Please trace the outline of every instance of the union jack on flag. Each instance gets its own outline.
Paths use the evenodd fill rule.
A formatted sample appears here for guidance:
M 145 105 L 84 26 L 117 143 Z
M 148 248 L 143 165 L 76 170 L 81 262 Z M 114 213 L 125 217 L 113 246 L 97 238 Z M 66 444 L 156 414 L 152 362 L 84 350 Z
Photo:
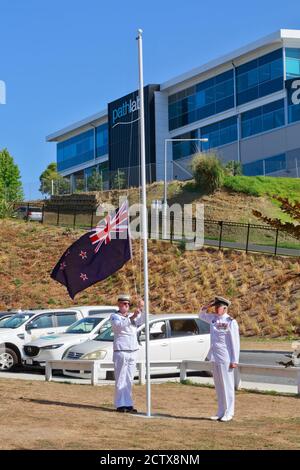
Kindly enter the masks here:
M 103 219 L 99 223 L 95 229 L 95 233 L 93 233 L 90 237 L 92 244 L 96 245 L 95 252 L 96 254 L 101 247 L 104 242 L 105 245 L 110 242 L 112 238 L 117 238 L 116 234 L 123 233 L 128 231 L 128 203 L 129 202 L 125 201 L 115 214 L 109 214 Z

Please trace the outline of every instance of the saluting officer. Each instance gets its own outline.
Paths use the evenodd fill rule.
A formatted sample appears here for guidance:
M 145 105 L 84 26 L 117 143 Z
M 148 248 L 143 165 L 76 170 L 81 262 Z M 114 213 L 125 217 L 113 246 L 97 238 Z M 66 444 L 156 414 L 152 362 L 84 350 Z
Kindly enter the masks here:
M 119 295 L 118 300 L 119 311 L 111 315 L 110 320 L 112 325 L 112 329 L 114 333 L 114 351 L 113 355 L 115 379 L 115 398 L 114 402 L 118 412 L 126 412 L 135 413 L 138 411 L 133 407 L 132 392 L 132 387 L 136 365 L 136 355 L 139 348 L 137 337 L 137 328 L 142 323 L 143 319 L 142 313 L 143 307 L 143 301 L 140 299 L 138 303 L 138 307 L 133 314 L 129 312 L 130 302 L 130 295 Z
M 218 420 L 224 422 L 231 421 L 234 415 L 235 396 L 234 383 L 234 369 L 238 366 L 240 347 L 239 330 L 237 321 L 228 315 L 227 310 L 231 303 L 230 301 L 220 296 L 216 296 L 214 300 L 201 308 L 199 318 L 209 323 L 210 327 L 211 346 L 208 357 L 213 364 L 213 375 L 218 402 L 218 410 L 216 416 L 211 417 L 212 420 Z M 208 309 L 214 305 L 215 313 L 213 314 L 208 313 Z

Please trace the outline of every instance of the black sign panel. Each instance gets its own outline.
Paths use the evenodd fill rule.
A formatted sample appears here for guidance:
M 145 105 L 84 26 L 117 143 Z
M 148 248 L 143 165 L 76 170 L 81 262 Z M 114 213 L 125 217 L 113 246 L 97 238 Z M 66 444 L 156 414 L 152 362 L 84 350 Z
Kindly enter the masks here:
M 296 105 L 300 104 L 300 77 L 295 77 L 295 78 L 287 80 L 286 79 L 285 86 L 287 90 L 288 101 L 288 105 Z
M 122 171 L 126 180 L 129 185 L 139 185 L 140 177 L 140 154 L 139 131 L 139 116 L 140 102 L 137 90 L 115 101 L 108 104 L 109 145 L 109 169 L 113 172 Z M 148 85 L 144 89 L 145 127 L 146 160 L 147 168 L 147 181 L 155 181 L 155 119 L 154 96 L 154 91 L 159 90 L 159 85 Z

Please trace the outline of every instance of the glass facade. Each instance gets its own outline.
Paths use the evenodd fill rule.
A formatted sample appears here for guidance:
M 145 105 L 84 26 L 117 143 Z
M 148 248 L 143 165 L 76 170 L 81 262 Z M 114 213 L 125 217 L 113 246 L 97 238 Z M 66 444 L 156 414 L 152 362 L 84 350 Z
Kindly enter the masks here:
M 283 89 L 283 65 L 282 48 L 253 60 L 236 68 L 237 104 L 239 105 L 259 98 Z
M 95 141 L 94 130 L 92 129 L 79 135 L 66 140 L 57 144 L 57 163 L 58 171 L 62 171 L 80 164 L 94 159 L 95 155 L 94 149 L 95 147 Z M 107 123 L 96 128 L 96 147 L 97 151 L 96 156 L 99 157 L 108 153 L 108 128 Z
M 173 143 L 172 141 L 173 149 L 173 160 L 175 160 L 187 157 L 201 151 L 201 142 L 199 141 L 183 141 L 179 142 L 175 141 Z M 195 130 L 178 136 L 175 137 L 178 139 L 194 139 L 198 138 L 198 132 L 199 131 Z
M 237 140 L 237 117 L 235 116 L 230 118 L 229 118 L 207 126 L 201 128 L 201 138 L 207 138 L 209 142 L 202 142 L 202 150 L 206 151 L 210 149 L 214 148 L 233 142 Z
M 286 154 L 280 154 L 278 155 L 248 163 L 243 165 L 243 175 L 248 176 L 268 175 L 278 171 L 286 169 Z
M 292 79 L 298 77 L 300 77 L 300 49 L 298 48 L 286 48 L 285 50 L 286 72 L 286 79 Z
M 241 114 L 241 137 L 243 138 L 263 132 L 279 127 L 284 125 L 284 100 L 282 99 L 254 109 Z
M 172 130 L 226 110 L 234 107 L 234 88 L 233 69 L 209 79 L 173 95 L 169 96 L 169 129 Z

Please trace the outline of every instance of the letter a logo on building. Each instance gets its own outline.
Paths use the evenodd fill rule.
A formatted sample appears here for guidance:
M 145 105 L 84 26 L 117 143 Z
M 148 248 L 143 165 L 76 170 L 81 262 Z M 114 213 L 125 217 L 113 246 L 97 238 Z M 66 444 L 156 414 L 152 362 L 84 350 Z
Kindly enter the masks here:
M 0 104 L 6 104 L 6 89 L 5 82 L 1 80 L 0 81 Z

